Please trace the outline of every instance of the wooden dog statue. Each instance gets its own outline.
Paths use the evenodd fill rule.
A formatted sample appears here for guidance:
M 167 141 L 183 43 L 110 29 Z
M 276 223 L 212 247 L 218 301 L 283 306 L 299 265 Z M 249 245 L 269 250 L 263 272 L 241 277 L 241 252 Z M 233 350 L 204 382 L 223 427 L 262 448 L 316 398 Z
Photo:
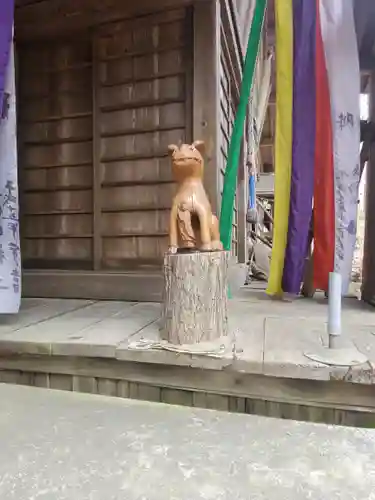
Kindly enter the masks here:
M 169 253 L 175 253 L 180 249 L 186 249 L 208 251 L 223 250 L 220 239 L 218 219 L 212 212 L 211 206 L 203 185 L 204 160 L 202 154 L 204 147 L 204 141 L 196 141 L 191 144 L 169 145 L 168 150 L 172 159 L 172 170 L 177 186 L 177 192 L 173 200 L 170 217 L 169 248 Z

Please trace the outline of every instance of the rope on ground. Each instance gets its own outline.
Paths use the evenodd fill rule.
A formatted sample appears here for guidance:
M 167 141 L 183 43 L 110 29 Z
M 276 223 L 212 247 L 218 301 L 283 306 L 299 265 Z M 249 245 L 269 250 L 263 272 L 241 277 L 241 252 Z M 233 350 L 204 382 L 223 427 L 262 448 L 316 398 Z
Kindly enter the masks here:
M 153 340 L 141 338 L 141 339 L 133 341 L 129 341 L 127 348 L 130 350 L 147 350 L 151 349 L 156 350 L 164 350 L 177 353 L 175 354 L 189 354 L 207 356 L 215 358 L 220 358 L 231 352 L 234 358 L 240 350 L 236 349 L 236 332 L 226 337 L 223 337 L 211 342 L 207 342 L 196 344 L 175 345 L 163 340 Z

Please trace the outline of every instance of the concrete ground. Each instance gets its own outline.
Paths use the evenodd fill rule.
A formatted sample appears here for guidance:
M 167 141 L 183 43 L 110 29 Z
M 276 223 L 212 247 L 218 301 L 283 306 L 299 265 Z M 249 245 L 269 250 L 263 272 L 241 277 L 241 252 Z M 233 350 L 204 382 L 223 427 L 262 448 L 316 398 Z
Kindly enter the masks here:
M 237 371 L 283 377 L 327 380 L 336 378 L 367 384 L 374 383 L 373 367 L 375 362 L 375 309 L 360 302 L 354 298 L 345 299 L 343 305 L 343 340 L 354 342 L 359 351 L 367 355 L 369 362 L 352 369 L 333 368 L 310 360 L 305 354 L 319 352 L 327 342 L 326 326 L 327 312 L 327 302 L 322 295 L 314 299 L 298 299 L 292 303 L 270 300 L 261 289 L 244 287 L 230 300 L 229 309 L 230 330 L 235 334 L 235 347 L 231 346 L 219 356 L 205 356 L 189 353 L 178 353 L 152 348 L 152 343 L 159 341 L 159 327 L 160 305 L 153 303 L 135 303 L 49 299 L 24 299 L 21 311 L 17 316 L 0 317 L 0 353 L 2 357 L 12 354 L 34 354 L 50 356 L 65 356 L 106 358 L 213 369 L 231 368 Z M 133 349 L 128 346 L 138 341 L 152 342 L 147 348 Z
M 1 446 L 0 459 L 0 500 L 230 500 L 328 500 L 375 500 L 375 431 L 296 422 L 157 404 L 15 386 L 0 385 L 1 406 L 0 411 Z

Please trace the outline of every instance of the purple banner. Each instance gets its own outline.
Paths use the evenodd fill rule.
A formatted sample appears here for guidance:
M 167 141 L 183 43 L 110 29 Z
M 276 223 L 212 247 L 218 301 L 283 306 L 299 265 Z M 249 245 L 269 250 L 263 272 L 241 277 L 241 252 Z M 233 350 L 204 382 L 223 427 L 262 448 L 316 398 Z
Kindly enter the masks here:
M 7 68 L 9 60 L 10 51 L 12 40 L 14 16 L 14 0 L 0 0 L 0 110 L 3 110 L 3 104 L 5 81 Z
M 314 185 L 315 135 L 315 53 L 316 27 L 316 2 L 312 0 L 293 0 L 293 110 L 292 169 L 288 233 L 284 264 L 282 287 L 284 292 L 292 294 L 299 294 L 308 247 L 308 238 L 312 213 L 312 205 Z

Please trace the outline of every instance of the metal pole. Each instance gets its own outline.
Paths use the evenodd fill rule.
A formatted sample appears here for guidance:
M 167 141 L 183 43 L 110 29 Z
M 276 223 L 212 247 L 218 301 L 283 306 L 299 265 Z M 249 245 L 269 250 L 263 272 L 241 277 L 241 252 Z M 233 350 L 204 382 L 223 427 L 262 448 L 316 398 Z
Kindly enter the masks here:
M 342 339 L 341 334 L 341 313 L 342 279 L 340 274 L 335 272 L 329 272 L 328 309 L 328 323 L 327 327 L 328 335 L 328 347 L 319 346 L 316 352 L 308 352 L 303 354 L 308 358 L 313 361 L 324 364 L 334 366 L 341 366 L 346 367 L 360 365 L 368 362 L 367 356 L 357 350 L 357 349 L 349 339 Z M 342 340 L 344 340 L 344 344 L 342 346 Z
M 342 281 L 341 274 L 334 272 L 329 272 L 329 283 L 328 306 L 328 332 L 329 348 L 332 349 L 339 348 L 338 343 L 341 332 L 341 299 Z

